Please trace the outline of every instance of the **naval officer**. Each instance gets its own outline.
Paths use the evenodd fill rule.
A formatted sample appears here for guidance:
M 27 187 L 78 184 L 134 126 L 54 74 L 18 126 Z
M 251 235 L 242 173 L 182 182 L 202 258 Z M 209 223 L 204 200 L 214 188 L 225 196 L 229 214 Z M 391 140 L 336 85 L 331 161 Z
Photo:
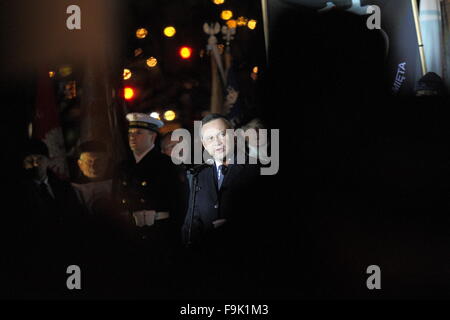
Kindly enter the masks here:
M 159 147 L 155 142 L 157 138 L 159 128 L 163 127 L 163 122 L 143 113 L 130 113 L 125 117 L 128 121 L 128 139 L 130 151 L 129 159 L 120 164 L 117 170 L 113 184 L 115 197 L 123 216 L 128 217 L 128 221 L 135 236 L 139 259 L 138 263 L 143 273 L 140 281 L 150 281 L 155 273 L 168 271 L 172 266 L 174 253 L 180 241 L 180 231 L 183 212 L 183 187 L 176 170 L 175 166 L 169 157 L 161 153 Z

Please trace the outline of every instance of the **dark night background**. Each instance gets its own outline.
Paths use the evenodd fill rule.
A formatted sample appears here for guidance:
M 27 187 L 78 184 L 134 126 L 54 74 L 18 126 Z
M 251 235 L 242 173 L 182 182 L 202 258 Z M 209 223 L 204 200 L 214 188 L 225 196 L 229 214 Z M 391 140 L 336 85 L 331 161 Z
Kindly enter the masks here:
M 273 247 L 267 250 L 267 262 L 272 271 L 264 297 L 279 299 L 368 298 L 448 298 L 450 290 L 450 262 L 447 254 L 450 243 L 448 200 L 449 156 L 447 119 L 450 115 L 447 98 L 390 97 L 384 73 L 384 44 L 378 32 L 366 29 L 364 18 L 342 13 L 316 14 L 307 10 L 292 9 L 283 13 L 279 23 L 271 27 L 271 48 L 268 68 L 263 68 L 264 53 L 237 52 L 244 66 L 261 65 L 262 71 L 257 88 L 258 111 L 271 128 L 280 128 L 281 147 L 279 175 L 272 178 L 273 198 L 270 202 L 274 229 L 266 236 L 273 239 Z M 14 274 L 22 267 L 15 264 L 16 248 L 13 239 L 14 203 L 21 200 L 14 180 L 19 167 L 20 148 L 26 138 L 28 107 L 34 103 L 34 82 L 31 68 L 21 66 L 32 52 L 21 52 L 20 39 L 14 37 L 19 22 L 13 12 L 20 14 L 27 6 L 1 3 L 2 61 L 5 65 L 1 82 L 2 114 L 1 119 L 3 169 L 1 178 L 4 191 L 2 232 L 7 272 L 2 272 L 0 277 L 10 286 L 3 287 L 1 296 L 7 298 L 15 294 Z M 124 20 L 130 31 L 147 21 L 159 26 L 166 15 L 175 21 L 184 18 L 177 30 L 193 28 L 194 23 L 207 21 L 213 14 L 208 1 L 145 1 L 128 1 L 129 14 Z M 201 77 L 210 72 L 198 61 L 197 67 L 188 71 L 169 65 L 166 76 L 168 84 L 182 73 L 182 77 Z M 373 292 L 366 289 L 366 267 L 373 264 L 380 265 L 382 272 L 382 290 Z M 229 1 L 234 5 L 240 4 L 243 15 L 255 14 L 260 32 L 262 26 L 258 1 Z M 207 37 L 200 31 L 192 38 L 189 31 L 180 32 L 180 39 L 192 42 L 192 47 L 205 48 Z M 124 36 L 123 62 L 127 60 L 134 43 L 127 43 L 131 37 Z M 147 45 L 156 53 L 163 49 L 156 40 Z M 253 48 L 263 48 L 263 37 L 259 35 L 251 41 L 259 41 Z M 145 12 L 154 12 L 150 19 Z M 242 51 L 253 47 L 249 43 Z

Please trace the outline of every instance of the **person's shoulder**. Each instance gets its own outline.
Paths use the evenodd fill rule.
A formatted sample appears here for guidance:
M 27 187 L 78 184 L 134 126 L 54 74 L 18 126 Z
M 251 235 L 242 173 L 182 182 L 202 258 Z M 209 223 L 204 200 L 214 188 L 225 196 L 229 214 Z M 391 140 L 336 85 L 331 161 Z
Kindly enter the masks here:
M 51 172 L 49 172 L 48 177 L 48 181 L 51 187 L 57 189 L 66 193 L 69 192 L 75 192 L 75 190 L 71 182 L 60 178 Z
M 126 158 L 120 161 L 114 165 L 113 172 L 120 172 L 124 170 L 129 169 L 132 163 L 130 158 Z
M 172 161 L 171 157 L 170 157 L 167 155 L 161 152 L 158 153 L 159 158 L 159 162 L 160 160 L 161 162 L 166 164 L 175 165 Z
M 198 176 L 202 178 L 207 176 L 212 172 L 214 171 L 212 170 L 216 170 L 216 168 L 214 164 L 213 165 L 207 166 L 200 170 L 198 174 Z
M 62 179 L 55 174 L 50 170 L 48 170 L 47 175 L 48 182 L 51 184 L 65 185 L 70 184 L 70 183 Z
M 19 190 L 28 191 L 29 191 L 35 187 L 35 183 L 30 179 L 25 177 L 20 177 L 22 178 L 18 179 L 17 184 Z
M 167 155 L 160 152 L 158 153 L 157 154 L 157 163 L 162 167 L 168 170 L 178 170 L 176 169 L 180 167 L 180 165 L 177 165 L 173 162 L 171 157 Z
M 82 174 L 79 174 L 78 176 L 74 178 L 71 182 L 72 182 L 72 186 L 74 184 L 80 185 L 85 184 L 90 182 L 89 179 Z
M 81 189 L 98 188 L 105 187 L 112 185 L 113 181 L 113 179 L 103 179 L 105 180 L 94 181 L 90 181 L 85 183 L 71 182 L 71 185 L 75 188 Z
M 235 164 L 235 166 L 242 170 L 246 172 L 253 173 L 260 172 L 261 166 L 261 165 L 254 157 L 252 161 L 249 161 L 249 158 L 245 163 L 241 164 Z

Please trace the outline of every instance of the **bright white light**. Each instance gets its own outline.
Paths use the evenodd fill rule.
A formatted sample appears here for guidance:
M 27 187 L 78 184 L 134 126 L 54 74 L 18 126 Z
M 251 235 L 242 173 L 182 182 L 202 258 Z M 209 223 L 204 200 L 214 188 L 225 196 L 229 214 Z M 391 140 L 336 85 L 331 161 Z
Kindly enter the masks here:
M 157 112 L 153 112 L 149 115 L 152 117 L 156 119 L 160 120 L 160 114 Z

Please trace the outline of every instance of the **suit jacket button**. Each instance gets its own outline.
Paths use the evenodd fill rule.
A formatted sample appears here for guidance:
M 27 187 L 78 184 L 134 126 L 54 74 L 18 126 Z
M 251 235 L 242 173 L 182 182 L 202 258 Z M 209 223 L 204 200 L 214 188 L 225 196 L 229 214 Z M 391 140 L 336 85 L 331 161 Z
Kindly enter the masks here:
M 127 182 L 125 181 L 124 180 L 122 184 L 124 185 L 122 186 L 127 186 Z
M 214 207 L 216 209 L 218 209 L 219 205 L 218 207 L 218 204 L 215 204 Z
M 141 198 L 140 201 L 141 203 L 145 203 L 145 199 Z

